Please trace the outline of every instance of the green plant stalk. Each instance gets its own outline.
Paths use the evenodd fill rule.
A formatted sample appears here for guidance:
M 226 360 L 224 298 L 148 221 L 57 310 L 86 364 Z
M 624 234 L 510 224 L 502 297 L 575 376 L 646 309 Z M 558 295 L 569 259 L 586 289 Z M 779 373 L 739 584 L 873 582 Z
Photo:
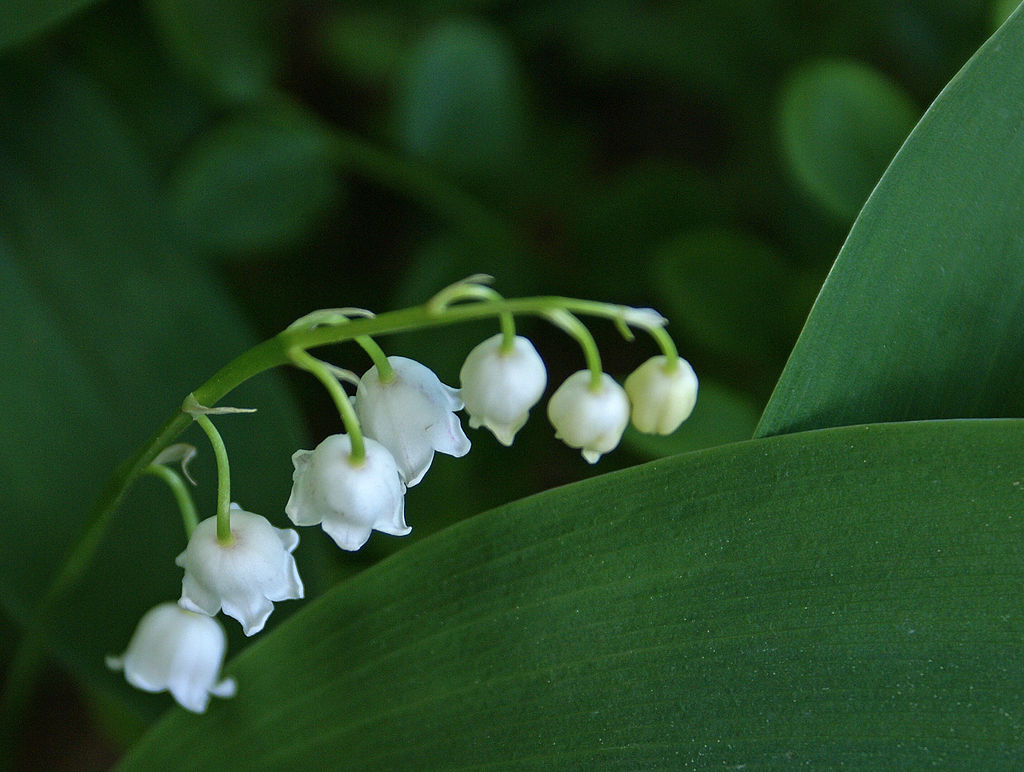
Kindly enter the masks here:
M 224 366 L 192 393 L 198 404 L 212 407 L 238 386 L 261 372 L 288 363 L 292 349 L 305 349 L 352 340 L 360 336 L 374 336 L 435 327 L 489 318 L 503 314 L 520 314 L 546 317 L 559 310 L 600 317 L 650 330 L 661 327 L 649 314 L 626 306 L 554 296 L 535 297 L 475 302 L 436 308 L 430 304 L 308 329 L 288 329 L 248 350 Z M 118 466 L 92 507 L 82 528 L 30 619 L 7 672 L 6 684 L 0 709 L 0 758 L 12 758 L 15 733 L 42 660 L 48 629 L 64 595 L 74 586 L 88 567 L 117 509 L 129 488 L 154 460 L 159 452 L 174 441 L 193 421 L 194 417 L 178 408 L 164 423 L 131 457 Z
M 427 305 L 436 309 L 443 309 L 461 301 L 474 300 L 499 301 L 504 299 L 502 295 L 488 286 L 470 281 L 451 285 L 435 295 Z M 516 328 L 513 314 L 508 312 L 499 313 L 500 328 L 502 336 L 501 353 L 509 354 L 513 351 L 515 346 Z
M 589 330 L 576 316 L 563 310 L 558 310 L 549 314 L 548 319 L 575 339 L 582 349 L 590 377 L 589 387 L 591 391 L 597 392 L 601 390 L 604 380 L 604 375 L 599 351 L 595 341 Z
M 351 450 L 349 456 L 349 464 L 360 465 L 365 459 L 365 445 L 360 424 L 348 396 L 338 381 L 324 363 L 312 356 L 302 349 L 294 349 L 290 354 L 292 361 L 299 367 L 314 375 L 322 384 L 330 395 L 340 415 L 351 443 Z
M 198 414 L 194 419 L 209 438 L 215 456 L 217 469 L 217 486 L 216 530 L 218 543 L 222 546 L 229 546 L 233 540 L 230 524 L 230 505 L 231 501 L 230 478 L 230 467 L 227 452 L 222 437 L 208 416 L 204 414 Z
M 149 474 L 163 480 L 170 488 L 175 498 L 182 516 L 186 539 L 190 538 L 198 523 L 198 516 L 193 499 L 187 485 L 180 475 L 163 464 L 156 463 L 149 466 L 142 473 Z
M 660 348 L 667 360 L 662 370 L 668 374 L 675 372 L 679 366 L 679 360 L 678 351 L 670 335 L 662 328 L 655 328 L 648 330 Z
M 358 336 L 355 340 L 364 350 L 370 357 L 377 369 L 378 377 L 381 383 L 389 383 L 394 379 L 395 375 L 393 369 L 388 361 L 384 352 L 378 344 L 369 336 Z

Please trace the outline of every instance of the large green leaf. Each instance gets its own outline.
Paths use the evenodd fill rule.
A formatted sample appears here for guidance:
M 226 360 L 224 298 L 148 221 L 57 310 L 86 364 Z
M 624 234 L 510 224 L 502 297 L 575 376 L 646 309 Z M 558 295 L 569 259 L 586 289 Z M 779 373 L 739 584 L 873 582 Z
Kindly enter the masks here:
M 53 61 L 44 66 L 6 66 L 0 74 L 0 320 L 0 437 L 0 477 L 4 482 L 4 537 L 0 542 L 0 608 L 19 624 L 26 621 L 81 527 L 88 510 L 114 465 L 129 455 L 192 390 L 222 364 L 252 344 L 245 323 L 211 276 L 177 245 L 158 197 L 154 176 L 103 97 L 86 79 Z M 181 523 L 170 494 L 153 480 L 144 480 L 134 490 L 81 588 L 63 605 L 52 648 L 79 676 L 110 686 L 102 667 L 103 655 L 117 649 L 110 636 L 127 639 L 136 618 L 155 601 L 175 596 L 182 577 L 172 560 L 185 543 Z M 272 515 L 282 507 L 290 484 L 289 455 L 300 443 L 296 411 L 279 382 L 268 376 L 238 392 L 239 404 L 261 408 L 254 417 L 228 416 L 220 423 L 235 460 L 234 491 L 239 502 Z M 215 486 L 212 457 L 200 432 L 186 437 L 200 446 L 198 502 L 204 516 L 212 514 Z
M 1024 416 L 1024 276 L 1020 241 L 1024 232 L 1024 137 L 1018 105 L 1024 88 L 1024 16 L 1017 12 L 952 80 L 908 138 L 861 212 L 818 299 L 758 427 L 761 436 L 826 426 L 920 418 Z
M 174 708 L 129 755 L 127 769 L 212 769 L 669 768 L 894 766 L 1000 768 L 1019 762 L 1024 711 L 1019 685 L 1024 663 L 1024 541 L 1021 537 L 1024 485 L 1020 421 L 956 421 L 850 427 L 760 440 L 674 457 L 535 496 L 464 521 L 337 586 L 237 657 L 227 670 L 239 680 L 239 694 L 199 717 Z M 429 514 L 409 512 L 412 525 Z

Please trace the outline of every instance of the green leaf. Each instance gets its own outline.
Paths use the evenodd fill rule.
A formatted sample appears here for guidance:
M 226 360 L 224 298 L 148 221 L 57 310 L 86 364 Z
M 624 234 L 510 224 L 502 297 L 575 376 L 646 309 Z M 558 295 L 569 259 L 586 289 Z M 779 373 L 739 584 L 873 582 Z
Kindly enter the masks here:
M 851 61 L 827 60 L 802 65 L 785 86 L 780 99 L 779 122 L 782 151 L 796 180 L 821 204 L 844 220 L 852 220 L 869 194 L 891 158 L 916 122 L 920 112 L 908 96 L 896 85 L 866 65 Z
M 487 175 L 508 169 L 522 147 L 524 120 L 519 70 L 510 47 L 497 32 L 477 22 L 453 21 L 435 27 L 411 50 L 396 87 L 394 124 L 398 142 L 409 153 L 458 174 Z
M 378 85 L 392 75 L 399 63 L 408 35 L 406 18 L 384 9 L 340 7 L 328 9 L 320 34 L 320 41 L 326 65 L 343 77 L 347 77 L 359 84 Z
M 254 342 L 241 316 L 211 276 L 178 246 L 159 199 L 154 175 L 100 92 L 76 72 L 52 61 L 43 66 L 6 66 L 0 84 L 0 269 L 0 437 L 0 479 L 4 479 L 4 538 L 0 542 L 0 606 L 15 621 L 23 624 L 55 571 L 113 466 L 129 455 L 208 375 Z M 103 668 L 103 655 L 121 650 L 139 616 L 152 604 L 176 596 L 182 576 L 172 560 L 185 544 L 181 520 L 170 493 L 149 479 L 140 481 L 117 518 L 83 584 L 65 602 L 52 649 L 77 675 L 109 689 L 115 682 Z M 239 503 L 271 514 L 284 503 L 290 482 L 289 455 L 300 445 L 298 413 L 278 380 L 269 375 L 238 390 L 236 403 L 260 408 L 254 416 L 225 416 L 218 423 L 232 452 L 234 493 Z M 216 488 L 211 453 L 199 432 L 184 437 L 200 446 L 197 498 L 201 514 L 212 515 Z M 144 695 L 131 695 L 132 710 L 151 713 L 159 703 Z
M 0 5 L 0 49 L 5 49 L 20 43 L 62 22 L 92 4 L 96 0 L 5 0 Z
M 1024 191 L 1024 138 L 1018 114 L 1008 106 L 1016 104 L 1024 87 L 1024 17 L 1017 13 L 956 75 L 922 119 L 891 164 L 859 216 L 821 292 L 758 427 L 761 436 L 812 428 L 879 421 L 953 417 L 988 417 L 1024 415 L 1024 273 L 1021 269 L 1021 196 Z
M 990 13 L 994 28 L 997 28 L 1004 23 L 1017 8 L 1020 4 L 1021 0 L 995 0 L 991 7 Z
M 237 116 L 221 124 L 200 138 L 178 162 L 169 183 L 169 196 L 180 223 L 191 240 L 201 249 L 212 252 L 238 252 L 282 246 L 301 237 L 320 222 L 337 197 L 339 187 L 336 174 L 321 132 L 288 118 L 265 111 Z
M 1024 709 L 1018 686 L 1024 662 L 1024 606 L 1019 589 L 1024 578 L 1022 421 L 912 423 L 846 428 L 754 441 L 668 459 L 540 494 L 460 523 L 336 587 L 238 656 L 226 671 L 239 679 L 238 695 L 197 716 L 175 709 L 132 751 L 125 769 L 301 769 L 329 763 L 333 769 L 596 768 L 620 769 L 749 766 L 1003 768 L 1018 760 Z
M 250 3 L 245 0 L 148 0 L 147 6 L 153 23 L 172 58 L 181 69 L 215 96 L 230 104 L 255 100 L 265 93 L 273 83 L 279 68 L 281 55 L 274 43 L 282 38 L 274 34 L 273 4 Z

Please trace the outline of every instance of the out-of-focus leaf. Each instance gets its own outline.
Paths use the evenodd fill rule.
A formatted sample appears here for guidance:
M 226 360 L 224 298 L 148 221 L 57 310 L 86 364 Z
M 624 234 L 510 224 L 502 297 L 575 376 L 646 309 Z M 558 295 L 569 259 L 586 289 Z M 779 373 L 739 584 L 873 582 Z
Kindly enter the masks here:
M 996 29 L 1003 24 L 1018 7 L 1022 0 L 995 0 L 992 4 L 992 10 L 991 14 L 993 29 Z
M 1017 684 L 1024 665 L 1024 603 L 1018 590 L 1024 578 L 1022 421 L 925 423 L 846 428 L 760 440 L 666 459 L 522 500 L 451 527 L 336 587 L 236 658 L 226 670 L 239 680 L 238 695 L 197 716 L 176 708 L 133 749 L 124 769 L 298 769 L 329 765 L 335 769 L 720 768 L 739 766 L 1008 768 L 1017 764 L 1024 711 Z
M 59 563 L 106 478 L 181 402 L 186 394 L 252 342 L 236 309 L 210 276 L 176 245 L 147 160 L 136 151 L 115 114 L 90 81 L 50 60 L 39 67 L 6 65 L 0 77 L 0 328 L 0 435 L 8 439 L 0 449 L 0 478 L 4 479 L 5 535 L 0 544 L 0 603 L 15 622 L 24 622 Z M 169 492 L 147 477 L 132 491 L 82 585 L 67 600 L 51 648 L 77 675 L 102 688 L 112 688 L 116 678 L 103 670 L 103 656 L 121 650 L 140 615 L 152 604 L 177 595 L 182 573 L 172 562 L 185 543 L 181 521 Z M 299 420 L 279 380 L 267 374 L 233 394 L 240 405 L 260 408 L 254 416 L 227 416 L 218 421 L 232 455 L 235 499 L 277 520 L 290 486 L 289 454 L 299 445 Z M 199 446 L 197 499 L 202 516 L 212 514 L 216 487 L 211 454 L 199 432 L 185 436 Z M 131 711 L 152 714 L 159 702 L 124 690 Z M 317 549 L 306 546 L 299 560 L 310 583 L 320 584 L 310 562 Z
M 254 100 L 263 94 L 273 82 L 279 69 L 281 56 L 274 42 L 283 39 L 273 31 L 273 12 L 277 3 L 255 3 L 244 0 L 146 0 L 150 16 L 171 57 L 179 66 L 212 94 L 230 104 Z
M 568 51 L 566 58 L 577 69 L 595 80 L 642 76 L 676 86 L 721 94 L 749 89 L 751 71 L 762 72 L 787 48 L 792 33 L 783 22 L 784 18 L 778 7 L 764 0 L 752 0 L 741 5 L 686 3 L 631 3 L 609 0 L 554 0 L 537 6 L 525 6 L 519 24 L 522 35 L 545 46 Z M 774 45 L 763 45 L 767 37 Z
M 161 175 L 169 163 L 179 155 L 184 145 L 211 123 L 214 109 L 199 86 L 171 67 L 139 4 L 107 3 L 79 19 L 60 41 L 62 51 L 68 51 L 75 59 L 76 64 L 95 80 L 138 140 L 140 147 L 155 162 Z
M 1024 224 L 1020 202 L 1024 189 L 1024 139 L 1019 114 L 1008 106 L 1018 104 L 1024 85 L 1024 16 L 1018 13 L 968 62 L 936 100 L 897 155 L 860 214 L 824 286 L 758 427 L 760 435 L 855 423 L 928 418 L 1024 415 L 1024 277 L 1020 247 Z
M 688 338 L 723 356 L 762 363 L 771 361 L 785 335 L 778 330 L 780 301 L 785 298 L 788 279 L 785 266 L 772 249 L 755 238 L 736 232 L 721 230 L 711 230 L 682 234 L 662 244 L 655 250 L 649 275 L 650 291 L 660 298 L 664 313 L 683 329 Z
M 478 22 L 452 21 L 435 27 L 410 51 L 396 85 L 394 124 L 398 144 L 409 153 L 456 174 L 487 176 L 510 167 L 521 150 L 525 121 L 518 65 L 508 44 L 496 31 Z
M 216 127 L 198 140 L 177 164 L 169 184 L 169 194 L 175 213 L 190 239 L 202 249 L 214 252 L 239 252 L 279 246 L 302 236 L 321 220 L 336 200 L 339 189 L 336 172 L 321 132 L 292 120 L 278 119 L 275 115 L 257 112 L 236 117 Z
M 96 0 L 5 0 L 0 5 L 0 49 L 5 49 L 20 43 L 57 25 L 92 4 Z
M 330 14 L 324 21 L 320 36 L 324 57 L 327 64 L 344 76 L 360 83 L 375 85 L 383 82 L 393 74 L 400 60 L 408 34 L 402 17 L 386 10 L 356 9 L 348 7 L 340 7 L 331 10 Z
M 841 218 L 853 219 L 891 158 L 913 126 L 920 112 L 900 88 L 866 65 L 851 61 L 827 60 L 802 65 L 790 78 L 780 97 L 779 130 L 782 151 L 796 180 L 821 204 Z
M 629 425 L 622 441 L 624 446 L 643 456 L 651 458 L 663 457 L 749 439 L 753 434 L 759 415 L 759 410 L 751 398 L 711 379 L 702 378 L 699 387 L 699 397 L 693 413 L 677 431 L 667 436 L 644 434 Z

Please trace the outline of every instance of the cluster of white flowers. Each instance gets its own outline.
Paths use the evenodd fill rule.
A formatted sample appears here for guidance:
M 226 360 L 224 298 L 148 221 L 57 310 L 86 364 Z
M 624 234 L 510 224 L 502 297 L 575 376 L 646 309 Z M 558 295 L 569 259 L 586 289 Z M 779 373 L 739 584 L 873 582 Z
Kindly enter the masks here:
M 460 371 L 461 389 L 448 387 L 425 365 L 403 357 L 387 357 L 391 376 L 383 380 L 375 366 L 359 379 L 352 403 L 362 434 L 362 453 L 355 454 L 350 434 L 330 435 L 312 450 L 298 450 L 293 456 L 293 487 L 284 511 L 295 526 L 319 525 L 344 550 L 360 550 L 374 530 L 399 537 L 412 531 L 405 521 L 405 492 L 422 480 L 437 452 L 461 458 L 471 447 L 455 411 L 466 409 L 471 428 L 487 427 L 501 443 L 509 447 L 548 385 L 545 365 L 529 339 L 497 334 L 472 349 Z M 236 691 L 232 679 L 218 680 L 226 646 L 225 633 L 214 617 L 219 611 L 238 620 L 249 637 L 262 630 L 275 602 L 303 598 L 304 590 L 292 553 L 300 540 L 295 530 L 274 528 L 266 518 L 230 505 L 230 539 L 218 539 L 216 517 L 200 521 L 175 563 L 185 570 L 179 604 L 163 603 L 143 616 L 123 657 L 108 659 L 108 666 L 123 670 L 129 683 L 147 691 L 169 691 L 182 706 L 197 713 L 205 710 L 210 695 L 229 697 Z M 584 369 L 569 376 L 549 399 L 547 413 L 559 439 L 579 450 L 590 464 L 617 446 L 630 419 L 640 432 L 670 434 L 690 415 L 697 397 L 697 378 L 684 359 L 656 355 L 627 377 L 624 389 L 607 374 Z

